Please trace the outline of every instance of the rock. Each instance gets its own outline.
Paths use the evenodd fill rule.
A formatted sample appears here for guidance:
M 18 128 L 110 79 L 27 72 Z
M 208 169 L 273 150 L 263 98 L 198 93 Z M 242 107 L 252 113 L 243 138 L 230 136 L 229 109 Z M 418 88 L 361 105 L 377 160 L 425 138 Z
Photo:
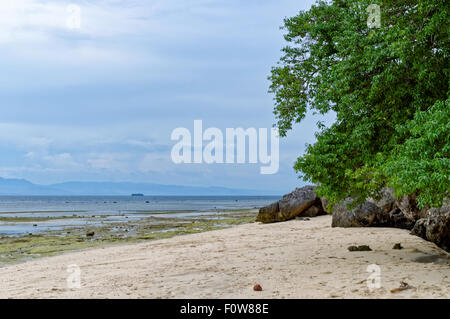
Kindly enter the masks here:
M 403 248 L 401 244 L 402 243 L 396 243 L 393 247 L 393 249 L 398 250 L 404 249 Z
M 372 249 L 367 245 L 361 245 L 359 246 L 352 246 L 348 247 L 348 250 L 352 252 L 357 251 L 372 251 Z
M 428 211 L 428 216 L 426 222 L 426 239 L 436 244 L 440 247 L 447 251 L 450 251 L 450 205 L 447 204 L 440 208 L 433 208 Z
M 390 223 L 389 221 L 389 226 L 392 227 L 411 230 L 414 227 L 415 221 L 406 217 L 402 211 L 398 208 L 394 208 L 393 210 L 389 212 L 389 217 Z
M 342 203 L 336 205 L 333 212 L 332 227 L 392 227 L 411 230 L 412 229 L 416 221 L 408 217 L 398 208 L 395 206 L 395 202 L 386 198 L 388 197 L 375 203 L 381 204 L 382 208 L 375 204 L 373 200 L 369 200 L 363 204 L 356 207 L 350 211 L 348 210 L 347 205 L 351 203 L 353 199 L 348 199 Z M 390 211 L 386 210 L 391 207 L 394 208 Z
M 325 215 L 326 213 L 323 209 L 321 204 L 320 201 L 316 204 L 317 205 L 312 206 L 303 212 L 301 214 L 302 217 L 315 217 L 321 215 Z
M 255 286 L 254 284 L 253 290 L 256 291 L 262 291 L 262 289 L 261 285 L 257 284 Z
M 428 208 L 420 209 L 419 209 L 416 201 L 417 195 L 413 194 L 412 195 L 404 196 L 395 201 L 395 206 L 399 208 L 407 219 L 412 221 L 412 223 L 415 223 L 418 219 L 423 218 L 425 218 L 427 213 Z
M 266 206 L 259 209 L 259 213 L 256 220 L 262 222 L 269 222 L 273 220 L 280 219 L 281 219 L 281 215 L 279 218 L 279 206 L 278 201 L 267 206 Z
M 352 199 L 348 199 L 345 201 L 335 206 L 332 217 L 332 227 L 385 227 L 389 225 L 389 214 L 386 213 L 380 208 L 374 204 L 369 202 L 364 202 L 366 203 L 356 206 L 353 210 L 348 210 L 347 205 L 351 203 Z
M 381 209 L 386 213 L 388 213 L 389 222 L 384 226 L 405 229 L 412 229 L 417 219 L 424 215 L 425 210 L 420 210 L 417 208 L 416 197 L 415 195 L 408 196 L 404 196 L 397 200 L 394 196 L 394 189 L 384 187 L 380 192 L 381 199 L 375 199 L 369 198 L 367 202 L 373 203 Z
M 395 206 L 396 200 L 394 196 L 394 192 L 393 189 L 387 188 L 383 188 L 380 193 L 381 197 L 382 198 L 378 200 L 374 199 L 368 199 L 368 201 L 376 205 L 382 209 L 384 211 L 388 213 L 393 210 Z
M 307 186 L 295 189 L 294 191 L 286 195 L 279 201 L 264 207 L 260 209 L 256 220 L 260 222 L 266 223 L 279 222 L 293 219 L 307 211 L 308 211 L 308 216 L 312 217 L 323 212 L 319 199 L 314 192 L 314 186 Z M 317 206 L 317 209 L 308 210 L 313 206 Z
M 297 188 L 292 192 L 284 196 L 279 202 L 279 210 L 282 215 L 288 217 L 289 219 L 299 215 L 301 213 L 309 208 L 315 203 L 319 200 L 317 196 L 314 192 L 314 186 L 306 186 L 301 188 Z
M 424 239 L 426 239 L 426 225 L 427 219 L 423 218 L 418 220 L 417 221 L 414 226 L 410 233 L 413 235 L 419 236 L 420 237 Z
M 325 212 L 325 213 L 330 214 L 332 213 L 328 206 L 329 202 L 327 199 L 323 198 L 320 199 L 322 207 Z
M 390 188 L 384 187 L 380 192 L 381 199 L 373 199 L 369 198 L 368 201 L 374 204 L 380 208 L 386 213 L 388 213 L 389 222 L 385 226 L 398 228 L 405 229 L 412 229 L 414 225 L 416 220 L 412 218 L 410 213 L 406 215 L 398 206 L 398 202 L 394 195 L 394 190 Z
M 440 247 L 449 252 L 450 252 L 450 203 L 446 202 L 441 208 L 432 208 L 427 211 L 427 216 L 418 220 L 415 224 L 410 234 L 416 235 L 429 241 L 433 242 Z

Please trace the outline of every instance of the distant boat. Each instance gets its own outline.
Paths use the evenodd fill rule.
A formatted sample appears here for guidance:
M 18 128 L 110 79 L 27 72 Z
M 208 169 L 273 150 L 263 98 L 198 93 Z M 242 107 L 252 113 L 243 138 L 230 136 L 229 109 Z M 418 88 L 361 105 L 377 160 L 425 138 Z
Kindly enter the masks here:
M 144 194 L 138 193 L 134 194 L 133 194 L 130 196 L 136 197 L 140 197 L 144 196 Z

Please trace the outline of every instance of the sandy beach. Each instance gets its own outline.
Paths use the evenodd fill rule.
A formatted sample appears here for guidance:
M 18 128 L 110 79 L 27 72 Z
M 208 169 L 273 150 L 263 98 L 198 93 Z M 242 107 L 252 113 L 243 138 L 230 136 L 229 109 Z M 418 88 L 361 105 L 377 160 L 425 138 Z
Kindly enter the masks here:
M 331 215 L 273 224 L 246 224 L 227 229 L 188 235 L 136 244 L 91 249 L 32 261 L 0 268 L 0 298 L 7 298 L 450 298 L 450 255 L 433 244 L 410 234 L 407 230 L 384 228 L 331 228 Z M 77 265 L 80 270 L 81 288 L 67 288 L 68 265 Z M 367 266 L 377 264 L 380 270 L 381 288 L 368 289 L 367 280 L 371 274 L 367 270 Z M 372 251 L 350 252 L 347 248 L 352 245 L 369 245 Z M 394 293 L 390 290 L 400 287 L 402 281 L 410 288 Z M 254 284 L 260 284 L 264 290 L 259 292 L 253 290 Z M 397 242 L 405 248 L 399 250 L 392 249 Z

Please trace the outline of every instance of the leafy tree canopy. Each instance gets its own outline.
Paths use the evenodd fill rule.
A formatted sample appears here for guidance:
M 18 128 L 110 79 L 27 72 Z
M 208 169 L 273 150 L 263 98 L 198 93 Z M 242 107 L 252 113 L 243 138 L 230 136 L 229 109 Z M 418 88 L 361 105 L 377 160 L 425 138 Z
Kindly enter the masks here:
M 431 206 L 441 206 L 443 199 L 449 195 L 450 185 L 450 171 L 449 52 L 449 7 L 445 0 L 412 1 L 406 0 L 334 0 L 330 1 L 319 1 L 308 10 L 284 21 L 285 39 L 288 43 L 277 66 L 272 68 L 270 92 L 274 93 L 275 113 L 280 134 L 284 137 L 295 123 L 301 123 L 309 109 L 324 114 L 333 110 L 337 117 L 336 123 L 327 128 L 320 124 L 316 143 L 307 146 L 306 153 L 298 159 L 294 167 L 308 181 L 319 184 L 317 190 L 320 196 L 328 198 L 333 205 L 348 197 L 354 197 L 359 204 L 368 197 L 379 198 L 382 187 L 394 187 L 397 196 L 416 193 L 420 207 Z M 371 28 L 367 22 L 371 12 L 366 9 L 373 4 L 379 4 L 381 16 L 380 27 Z

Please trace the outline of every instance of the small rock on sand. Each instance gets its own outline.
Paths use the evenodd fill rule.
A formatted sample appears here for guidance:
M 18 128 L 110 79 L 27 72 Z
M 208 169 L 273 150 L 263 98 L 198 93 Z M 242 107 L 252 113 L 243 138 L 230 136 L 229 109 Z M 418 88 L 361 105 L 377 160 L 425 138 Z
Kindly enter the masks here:
M 262 289 L 261 285 L 257 284 L 255 286 L 254 284 L 253 290 L 256 291 L 262 291 Z
M 361 245 L 359 246 L 352 246 L 348 247 L 348 250 L 352 252 L 357 251 L 372 251 L 372 249 L 367 245 Z

